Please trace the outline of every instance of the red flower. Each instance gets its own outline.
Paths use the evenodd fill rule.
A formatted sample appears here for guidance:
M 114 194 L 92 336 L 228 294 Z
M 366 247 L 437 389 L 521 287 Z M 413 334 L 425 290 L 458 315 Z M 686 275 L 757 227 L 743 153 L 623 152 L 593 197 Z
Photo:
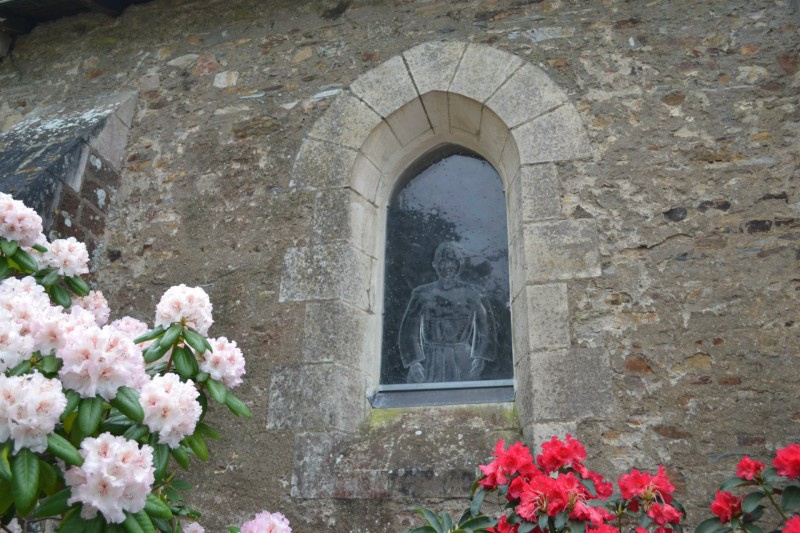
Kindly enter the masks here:
M 506 516 L 502 515 L 498 521 L 497 526 L 489 528 L 490 533 L 517 533 L 519 528 L 519 524 L 509 524 Z
M 789 446 L 778 450 L 775 458 L 773 464 L 778 474 L 793 479 L 800 477 L 800 444 L 790 444 Z
M 795 516 L 787 521 L 781 533 L 800 533 L 800 516 Z
M 714 501 L 711 506 L 711 511 L 724 523 L 730 522 L 733 517 L 741 515 L 742 511 L 741 504 L 744 497 L 737 497 L 729 492 L 724 492 L 718 490 Z
M 487 465 L 478 465 L 485 478 L 480 481 L 481 486 L 490 490 L 509 483 L 512 477 L 518 474 L 528 477 L 534 477 L 540 473 L 533 464 L 533 459 L 528 448 L 519 442 L 513 444 L 506 451 L 503 439 L 498 439 L 493 456 L 497 458 Z
M 760 479 L 761 475 L 765 468 L 765 464 L 757 460 L 753 460 L 748 456 L 744 456 L 737 465 L 736 474 L 739 478 L 750 480 Z
M 658 470 L 658 474 L 654 475 L 634 469 L 628 474 L 621 476 L 618 481 L 622 497 L 626 499 L 631 499 L 637 497 L 641 498 L 647 502 L 651 502 L 657 499 L 669 504 L 672 500 L 672 493 L 676 489 L 670 482 L 663 466 L 659 465 Z
M 571 519 L 579 521 L 588 521 L 593 525 L 601 527 L 604 523 L 605 520 L 613 520 L 616 515 L 615 515 L 603 507 L 592 507 L 579 500 L 575 505 L 575 506 L 570 516 Z
M 570 466 L 574 463 L 578 463 L 582 461 L 586 458 L 586 451 L 580 441 L 567 434 L 564 442 L 553 436 L 550 442 L 546 442 L 542 444 L 542 453 L 537 456 L 537 463 L 542 470 L 547 474 L 557 471 L 562 468 Z
M 619 529 L 610 525 L 606 524 L 601 524 L 596 528 L 587 530 L 587 533 L 620 533 Z
M 584 478 L 589 479 L 594 483 L 596 493 L 598 498 L 602 500 L 608 499 L 613 493 L 613 484 L 604 480 L 603 476 L 598 473 L 589 470 L 585 475 L 582 474 Z
M 647 511 L 647 515 L 659 526 L 663 526 L 667 524 L 679 524 L 681 516 L 678 510 L 674 507 L 668 504 L 653 503 Z

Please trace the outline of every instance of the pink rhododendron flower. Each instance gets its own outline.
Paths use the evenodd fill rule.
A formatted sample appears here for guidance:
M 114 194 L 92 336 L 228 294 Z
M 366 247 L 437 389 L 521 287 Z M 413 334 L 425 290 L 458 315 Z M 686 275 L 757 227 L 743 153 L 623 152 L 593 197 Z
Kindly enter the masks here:
M 109 523 L 122 523 L 125 519 L 124 511 L 135 513 L 143 509 L 149 492 L 154 481 L 153 450 L 149 445 L 143 445 L 140 449 L 135 441 L 105 433 L 98 437 L 84 439 L 79 450 L 84 462 L 81 467 L 72 467 L 65 474 L 65 481 L 71 489 L 72 495 L 68 501 L 69 506 L 78 501 L 82 503 L 81 516 L 85 519 L 94 518 L 99 511 Z
M 741 506 L 743 499 L 742 497 L 737 497 L 729 492 L 717 490 L 715 499 L 712 503 L 711 508 L 712 513 L 716 515 L 722 523 L 729 523 L 733 517 L 742 515 L 742 510 Z
M 581 463 L 586 457 L 586 451 L 580 441 L 567 434 L 564 442 L 556 437 L 552 437 L 551 441 L 543 443 L 541 454 L 537 456 L 537 463 L 542 470 L 547 474 L 558 471 L 559 469 Z
M 162 297 L 157 306 L 156 311 L 155 325 L 168 327 L 171 323 L 184 321 L 189 326 L 205 337 L 213 321 L 211 313 L 212 307 L 208 295 L 199 287 L 191 288 L 183 284 L 169 288 Z
M 778 474 L 793 479 L 800 477 L 800 444 L 791 444 L 786 447 L 778 450 L 775 458 L 772 463 Z
M 32 374 L 10 377 L 0 374 L 0 443 L 11 438 L 14 442 L 14 450 L 16 454 L 21 448 L 27 448 L 34 452 L 44 452 L 47 448 L 47 436 L 52 433 L 67 404 L 67 400 L 62 391 L 61 381 L 48 379 L 34 370 Z
M 291 533 L 291 528 L 287 519 L 280 513 L 275 513 L 263 512 L 257 514 L 254 519 L 243 524 L 239 533 Z
M 794 516 L 788 520 L 785 524 L 783 530 L 782 528 L 782 533 L 800 533 L 800 516 Z
M 753 480 L 760 479 L 761 475 L 765 468 L 765 464 L 757 460 L 753 460 L 748 456 L 744 456 L 737 465 L 736 474 L 740 478 L 748 480 Z
M 88 265 L 89 257 L 85 244 L 72 237 L 65 239 L 58 239 L 51 242 L 48 247 L 48 251 L 43 254 L 43 260 L 46 266 L 51 267 L 57 270 L 58 274 L 70 277 L 88 273 L 89 271 Z
M 24 205 L 23 202 L 13 199 L 13 197 L 5 193 L 0 192 L 0 236 L 10 241 L 15 241 L 22 246 L 31 246 L 38 241 L 43 229 L 41 217 L 32 209 Z
M 166 443 L 172 448 L 177 448 L 184 436 L 193 434 L 202 411 L 200 404 L 196 399 L 199 394 L 192 381 L 182 382 L 177 374 L 168 373 L 162 376 L 157 376 L 141 388 L 140 401 L 145 414 L 143 423 L 153 432 L 159 432 L 159 443 Z
M 75 298 L 73 302 L 89 312 L 93 315 L 98 326 L 104 326 L 107 322 L 110 315 L 110 309 L 107 300 L 101 292 L 92 290 L 87 296 L 83 297 Z
M 56 350 L 56 354 L 64 362 L 58 374 L 67 388 L 75 389 L 83 398 L 101 396 L 107 400 L 114 399 L 120 385 L 138 389 L 148 380 L 141 351 L 128 337 L 109 327 L 100 328 L 95 325 L 93 315 L 77 307 L 72 316 L 73 323 L 65 323 L 65 331 L 61 346 Z
M 226 337 L 220 337 L 216 339 L 208 339 L 213 349 L 212 352 L 205 352 L 204 359 L 199 365 L 201 370 L 207 373 L 214 379 L 222 382 L 226 387 L 230 388 L 235 387 L 242 383 L 242 377 L 245 372 L 245 361 L 241 351 L 237 346 L 235 341 L 228 341 Z

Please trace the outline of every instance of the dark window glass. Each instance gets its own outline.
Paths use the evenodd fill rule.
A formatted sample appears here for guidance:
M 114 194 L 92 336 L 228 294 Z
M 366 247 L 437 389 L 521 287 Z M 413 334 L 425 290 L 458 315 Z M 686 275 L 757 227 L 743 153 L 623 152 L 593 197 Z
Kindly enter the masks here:
M 436 388 L 436 384 L 462 383 L 467 388 L 513 378 L 509 300 L 508 251 L 505 198 L 500 177 L 488 161 L 457 147 L 447 147 L 421 159 L 405 176 L 389 207 L 387 221 L 381 385 L 409 385 L 413 388 Z

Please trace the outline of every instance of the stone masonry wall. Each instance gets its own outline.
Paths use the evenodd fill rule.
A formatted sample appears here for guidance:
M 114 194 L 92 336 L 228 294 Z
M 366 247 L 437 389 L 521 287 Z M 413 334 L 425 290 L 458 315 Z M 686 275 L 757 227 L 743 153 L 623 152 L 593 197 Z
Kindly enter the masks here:
M 247 377 L 239 392 L 256 415 L 252 421 L 233 419 L 218 410 L 211 418 L 226 436 L 211 446 L 211 460 L 192 471 L 190 501 L 201 510 L 208 531 L 221 531 L 263 509 L 287 513 L 295 531 L 399 532 L 412 518 L 406 507 L 421 499 L 438 508 L 463 506 L 462 486 L 474 473 L 474 463 L 487 457 L 495 437 L 519 435 L 514 409 L 492 406 L 373 411 L 359 430 L 364 437 L 340 459 L 354 468 L 353 484 L 341 487 L 321 486 L 316 497 L 296 498 L 298 485 L 308 494 L 316 479 L 292 479 L 293 461 L 315 461 L 338 451 L 303 442 L 303 428 L 268 429 L 269 389 L 274 375 L 302 364 L 304 332 L 315 315 L 304 302 L 278 301 L 286 251 L 312 244 L 316 192 L 295 188 L 289 177 L 302 140 L 338 93 L 365 72 L 425 41 L 480 42 L 506 51 L 544 70 L 576 106 L 592 146 L 591 159 L 556 164 L 563 217 L 592 220 L 597 230 L 602 275 L 569 283 L 567 293 L 571 346 L 586 353 L 601 346 L 609 353 L 614 400 L 605 418 L 584 418 L 571 429 L 586 442 L 593 468 L 613 476 L 630 467 L 666 466 L 694 523 L 703 519 L 712 491 L 731 471 L 741 453 L 765 459 L 775 448 L 800 439 L 800 321 L 800 199 L 798 191 L 800 152 L 800 8 L 790 0 L 636 2 L 609 0 L 412 0 L 354 1 L 158 0 L 130 8 L 117 20 L 91 13 L 44 24 L 17 40 L 13 53 L 0 64 L 0 124 L 5 132 L 36 109 L 136 89 L 139 93 L 119 182 L 113 190 L 96 279 L 116 312 L 150 321 L 162 291 L 176 283 L 204 286 L 215 304 L 212 334 L 237 340 L 248 358 Z M 380 457 L 390 454 L 406 467 L 378 483 Z M 365 495 L 358 487 L 390 487 Z

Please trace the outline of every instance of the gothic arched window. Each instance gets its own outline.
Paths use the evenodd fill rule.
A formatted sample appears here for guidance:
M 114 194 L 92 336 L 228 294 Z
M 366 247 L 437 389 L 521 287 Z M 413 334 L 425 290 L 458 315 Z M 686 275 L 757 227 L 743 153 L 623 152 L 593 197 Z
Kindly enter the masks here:
M 513 369 L 509 297 L 508 239 L 505 195 L 499 175 L 487 161 L 474 153 L 454 145 L 445 145 L 419 158 L 401 177 L 388 207 L 384 283 L 382 354 L 379 392 L 373 400 L 375 406 L 427 405 L 513 400 Z

